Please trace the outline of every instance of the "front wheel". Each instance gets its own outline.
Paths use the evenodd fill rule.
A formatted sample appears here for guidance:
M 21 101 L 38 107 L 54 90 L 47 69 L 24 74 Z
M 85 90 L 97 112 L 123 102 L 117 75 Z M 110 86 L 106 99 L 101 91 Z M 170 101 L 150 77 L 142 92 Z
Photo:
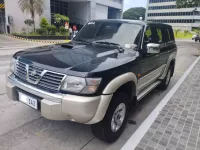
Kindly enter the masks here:
M 103 120 L 100 122 L 91 126 L 93 134 L 98 138 L 103 141 L 106 142 L 111 143 L 115 141 L 119 138 L 123 131 L 124 130 L 127 119 L 128 109 L 128 102 L 129 98 L 127 94 L 122 92 L 118 92 L 120 93 L 116 93 L 113 97 L 113 99 L 110 104 L 106 114 Z
M 170 82 L 172 74 L 172 66 L 170 65 L 168 69 L 167 75 L 166 76 L 162 81 L 158 87 L 159 89 L 163 90 L 167 89 L 168 86 Z

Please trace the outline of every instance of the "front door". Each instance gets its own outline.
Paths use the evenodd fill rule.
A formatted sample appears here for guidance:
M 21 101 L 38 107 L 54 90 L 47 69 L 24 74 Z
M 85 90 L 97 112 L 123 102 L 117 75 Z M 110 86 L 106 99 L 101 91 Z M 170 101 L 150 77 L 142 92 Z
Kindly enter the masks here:
M 160 53 L 151 53 L 147 51 L 147 44 L 152 43 L 156 44 L 160 44 L 160 48 L 162 49 L 163 48 L 162 35 L 158 29 L 157 31 L 157 28 L 153 26 L 148 26 L 146 29 L 144 36 L 142 53 L 142 59 L 140 63 L 140 69 L 141 75 L 138 81 L 138 91 L 140 92 L 147 87 L 157 79 L 160 75 L 160 68 L 159 57 Z

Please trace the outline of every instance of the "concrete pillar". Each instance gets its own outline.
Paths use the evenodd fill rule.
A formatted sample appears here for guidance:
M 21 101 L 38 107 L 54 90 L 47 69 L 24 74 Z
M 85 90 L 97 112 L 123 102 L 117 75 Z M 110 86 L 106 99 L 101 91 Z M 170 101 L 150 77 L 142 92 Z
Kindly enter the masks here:
M 45 6 L 44 11 L 41 17 L 41 18 L 44 17 L 47 19 L 50 24 L 51 24 L 51 11 L 50 0 L 45 0 Z
M 95 20 L 96 18 L 96 9 L 95 11 L 96 7 L 96 2 L 94 1 L 90 1 L 90 6 L 89 10 L 90 10 L 89 16 L 89 20 Z

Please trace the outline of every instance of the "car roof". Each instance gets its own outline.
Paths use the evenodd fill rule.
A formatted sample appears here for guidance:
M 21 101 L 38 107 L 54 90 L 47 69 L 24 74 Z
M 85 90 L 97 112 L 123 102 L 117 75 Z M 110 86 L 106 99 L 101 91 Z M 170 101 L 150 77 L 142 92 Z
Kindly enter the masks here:
M 144 25 L 150 25 L 161 26 L 165 26 L 172 27 L 170 25 L 166 24 L 151 22 L 147 21 L 135 20 L 121 19 L 103 19 L 99 20 L 93 20 L 91 21 L 105 22 L 115 22 L 130 23 Z

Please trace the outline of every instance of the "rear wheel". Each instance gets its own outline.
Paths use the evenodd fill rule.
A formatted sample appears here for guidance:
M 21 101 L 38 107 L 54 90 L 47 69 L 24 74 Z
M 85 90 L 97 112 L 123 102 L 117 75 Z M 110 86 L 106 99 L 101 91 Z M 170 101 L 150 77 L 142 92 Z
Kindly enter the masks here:
M 119 92 L 114 95 L 106 114 L 103 120 L 100 122 L 91 126 L 93 134 L 98 138 L 103 141 L 106 142 L 111 143 L 115 141 L 119 138 L 123 131 L 124 130 L 127 119 L 128 109 L 128 102 L 129 98 L 127 94 L 122 92 Z
M 170 82 L 172 74 L 172 66 L 170 65 L 168 69 L 167 75 L 166 76 L 162 81 L 158 87 L 159 89 L 163 90 L 167 89 L 168 86 Z

